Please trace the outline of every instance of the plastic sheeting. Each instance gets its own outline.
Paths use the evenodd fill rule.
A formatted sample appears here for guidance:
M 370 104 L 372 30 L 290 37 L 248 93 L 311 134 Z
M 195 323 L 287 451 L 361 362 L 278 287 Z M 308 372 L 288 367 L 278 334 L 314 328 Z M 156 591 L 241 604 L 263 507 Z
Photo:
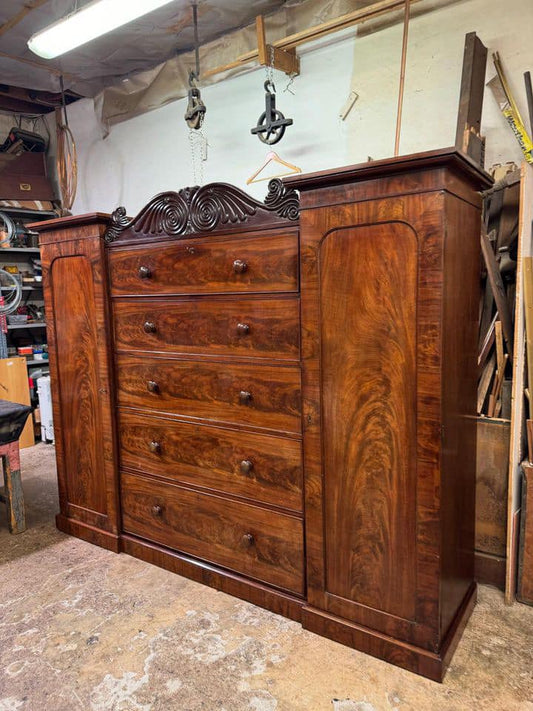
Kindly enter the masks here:
M 187 95 L 189 70 L 194 68 L 194 51 L 178 55 L 152 69 L 123 80 L 120 84 L 105 89 L 95 98 L 95 109 L 105 131 L 112 125 L 157 108 Z M 349 0 L 306 0 L 306 2 L 285 7 L 265 19 L 267 44 L 307 28 L 315 26 L 371 3 L 367 2 L 355 3 Z M 200 52 L 201 74 L 234 61 L 240 56 L 257 48 L 256 23 L 223 36 L 201 47 Z M 257 61 L 212 76 L 200 82 L 200 86 L 207 86 L 247 71 L 257 65 Z
M 0 51 L 10 56 L 43 64 L 43 69 L 4 56 L 0 57 L 0 74 L 2 83 L 21 87 L 57 92 L 59 88 L 58 74 L 48 71 L 47 67 L 65 73 L 65 87 L 87 97 L 93 97 L 103 89 L 139 72 L 148 70 L 179 53 L 190 50 L 194 45 L 194 35 L 192 23 L 191 0 L 175 0 L 156 10 L 54 60 L 45 60 L 34 55 L 27 47 L 27 41 L 33 34 L 86 4 L 89 0 L 47 0 L 43 4 L 30 10 L 21 20 L 0 35 Z M 204 44 L 221 35 L 252 22 L 257 14 L 269 14 L 284 4 L 282 0 L 198 0 L 199 42 Z M 0 26 L 14 18 L 36 0 L 0 0 Z
M 33 9 L 16 25 L 0 36 L 0 51 L 9 55 L 34 61 L 65 73 L 65 87 L 87 97 L 95 97 L 95 108 L 105 132 L 112 125 L 149 111 L 186 96 L 188 88 L 188 74 L 194 63 L 191 0 L 176 0 L 152 13 L 49 62 L 34 56 L 26 46 L 27 39 L 37 31 L 85 4 L 85 0 L 49 0 L 41 6 Z M 199 0 L 198 9 L 201 73 L 236 60 L 238 56 L 256 49 L 255 15 L 264 14 L 268 43 L 371 4 L 376 0 Z M 0 69 L 3 83 L 21 87 L 59 92 L 59 79 L 56 73 L 0 56 Z M 18 14 L 27 3 L 23 0 L 1 0 L 0 5 L 0 26 Z M 256 62 L 201 80 L 200 87 L 212 84 L 256 67 Z

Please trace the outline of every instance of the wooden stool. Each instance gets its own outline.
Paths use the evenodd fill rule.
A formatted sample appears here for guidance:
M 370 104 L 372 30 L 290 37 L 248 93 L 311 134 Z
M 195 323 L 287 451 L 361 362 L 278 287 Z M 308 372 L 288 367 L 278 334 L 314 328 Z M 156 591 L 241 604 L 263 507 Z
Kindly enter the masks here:
M 24 503 L 20 467 L 19 438 L 27 419 L 28 415 L 31 411 L 31 407 L 10 402 L 0 399 L 0 461 L 3 470 L 4 494 L 0 496 L 0 501 L 5 502 L 7 507 L 8 523 L 10 533 L 21 533 L 26 530 Z

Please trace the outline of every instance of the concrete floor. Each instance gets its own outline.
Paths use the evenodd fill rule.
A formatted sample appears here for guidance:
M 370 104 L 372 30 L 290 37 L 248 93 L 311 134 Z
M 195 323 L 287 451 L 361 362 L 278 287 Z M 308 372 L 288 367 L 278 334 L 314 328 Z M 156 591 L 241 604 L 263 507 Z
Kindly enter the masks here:
M 298 624 L 125 555 L 117 555 L 57 532 L 52 518 L 57 508 L 53 448 L 42 444 L 23 452 L 23 477 L 28 513 L 28 532 L 10 537 L 0 506 L 0 711 L 377 711 L 386 710 L 449 711 L 473 709 L 533 711 L 533 608 L 518 604 L 507 608 L 499 591 L 481 586 L 478 604 L 442 686 L 302 630 Z

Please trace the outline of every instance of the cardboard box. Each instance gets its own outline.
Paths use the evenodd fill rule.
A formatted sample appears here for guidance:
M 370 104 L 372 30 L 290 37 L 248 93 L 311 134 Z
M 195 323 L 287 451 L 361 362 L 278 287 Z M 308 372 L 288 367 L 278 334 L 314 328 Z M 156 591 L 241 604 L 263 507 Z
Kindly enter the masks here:
M 26 358 L 22 357 L 0 359 L 0 398 L 9 401 L 26 405 L 31 405 L 30 397 L 28 376 L 26 362 Z M 33 446 L 35 443 L 33 428 L 33 422 L 31 416 L 29 416 L 19 441 L 20 448 Z

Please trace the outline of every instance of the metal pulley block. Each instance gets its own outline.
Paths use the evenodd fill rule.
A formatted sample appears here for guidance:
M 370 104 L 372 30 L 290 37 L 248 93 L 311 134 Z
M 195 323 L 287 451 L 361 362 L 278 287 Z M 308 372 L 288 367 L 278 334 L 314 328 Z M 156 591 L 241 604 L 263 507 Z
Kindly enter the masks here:
M 280 141 L 284 134 L 286 127 L 293 124 L 293 119 L 286 119 L 282 113 L 276 109 L 275 98 L 275 86 L 269 79 L 264 83 L 265 93 L 265 111 L 261 114 L 255 127 L 251 129 L 251 133 L 257 135 L 262 142 L 269 145 L 273 145 Z
M 189 128 L 197 130 L 201 128 L 206 111 L 206 107 L 201 98 L 200 91 L 196 85 L 196 75 L 192 71 L 189 78 L 188 105 L 184 117 Z

